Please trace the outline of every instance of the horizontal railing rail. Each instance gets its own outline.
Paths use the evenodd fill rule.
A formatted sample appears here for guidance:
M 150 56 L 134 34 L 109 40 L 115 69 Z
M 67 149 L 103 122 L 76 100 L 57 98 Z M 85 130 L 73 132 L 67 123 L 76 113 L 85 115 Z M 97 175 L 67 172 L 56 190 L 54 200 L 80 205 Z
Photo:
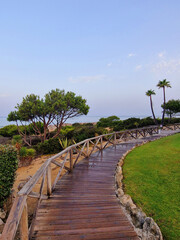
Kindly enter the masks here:
M 84 140 L 78 143 L 72 145 L 68 147 L 59 153 L 53 156 L 46 161 L 38 170 L 30 180 L 26 183 L 22 189 L 18 192 L 13 204 L 9 215 L 3 230 L 2 234 L 1 239 L 6 240 L 13 240 L 16 234 L 19 225 L 20 233 L 20 240 L 26 240 L 30 238 L 34 229 L 34 220 L 36 216 L 36 213 L 42 199 L 47 199 L 51 195 L 55 188 L 58 181 L 62 175 L 63 171 L 66 172 L 72 172 L 75 166 L 82 156 L 88 158 L 93 152 L 97 151 L 101 151 L 111 145 L 115 145 L 128 140 L 147 137 L 148 136 L 159 133 L 159 126 L 149 126 L 151 127 L 140 128 L 118 132 L 114 132 L 98 136 Z M 33 219 L 30 226 L 28 226 L 28 215 L 27 198 L 29 197 L 38 199 L 35 211 L 34 212 Z M 60 168 L 53 182 L 52 180 L 52 164 Z M 180 129 L 180 124 L 175 124 L 174 125 L 170 125 L 165 129 Z M 32 191 L 36 184 L 40 184 L 39 192 Z

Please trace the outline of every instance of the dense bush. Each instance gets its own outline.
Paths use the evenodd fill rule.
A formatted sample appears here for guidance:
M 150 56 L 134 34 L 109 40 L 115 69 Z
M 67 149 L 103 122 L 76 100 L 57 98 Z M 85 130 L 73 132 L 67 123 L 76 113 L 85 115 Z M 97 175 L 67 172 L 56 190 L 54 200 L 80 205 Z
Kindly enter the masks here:
M 95 137 L 96 134 L 100 135 L 108 132 L 103 128 L 102 128 L 92 125 L 89 126 L 85 124 L 83 125 L 81 125 L 74 128 L 73 130 L 68 132 L 66 137 L 69 139 L 74 139 L 77 143 L 84 140 L 88 138 Z
M 46 140 L 42 143 L 38 143 L 37 145 L 33 146 L 37 153 L 38 154 L 44 154 L 57 153 L 61 151 L 62 150 L 63 150 L 59 142 L 59 139 L 58 138 L 54 138 L 52 139 Z
M 117 121 L 121 120 L 116 116 L 109 116 L 111 117 L 104 118 L 100 118 L 100 119 L 97 123 L 97 127 L 114 127 L 116 125 Z
M 11 193 L 11 189 L 13 186 L 13 185 L 15 178 L 15 173 L 18 165 L 17 154 L 16 149 L 13 147 L 9 145 L 0 145 L 0 207 L 2 207 L 5 200 L 10 194 Z
M 32 159 L 35 155 L 36 154 L 36 150 L 32 148 L 22 147 L 21 147 L 19 151 L 19 153 L 20 159 L 24 159 L 28 158 Z
M 18 129 L 18 127 L 15 125 L 8 125 L 2 128 L 0 128 L 0 135 L 4 136 L 5 137 L 14 137 L 12 136 L 17 135 L 19 134 Z M 19 126 L 19 129 L 23 132 L 26 132 L 27 135 L 34 135 L 37 133 L 34 130 L 33 124 L 30 124 L 26 126 Z M 43 123 L 38 122 L 37 124 L 36 122 L 36 124 L 40 130 L 42 134 L 43 132 Z
M 12 137 L 14 135 L 18 135 L 18 130 L 16 125 L 10 125 L 6 126 L 2 128 L 0 128 L 0 135 L 2 135 L 4 137 Z
M 140 120 L 140 122 L 139 127 L 143 127 L 153 125 L 155 124 L 153 119 L 150 117 L 146 117 L 148 118 L 144 118 Z

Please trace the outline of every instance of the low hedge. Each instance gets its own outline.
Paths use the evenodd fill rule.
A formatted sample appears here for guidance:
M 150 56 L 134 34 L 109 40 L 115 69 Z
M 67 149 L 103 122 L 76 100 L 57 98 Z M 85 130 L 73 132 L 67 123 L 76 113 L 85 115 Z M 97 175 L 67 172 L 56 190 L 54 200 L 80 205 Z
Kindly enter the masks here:
M 0 145 L 0 207 L 2 207 L 4 202 L 9 196 L 11 192 L 15 178 L 15 173 L 18 166 L 17 152 L 15 148 L 13 146 L 9 145 Z

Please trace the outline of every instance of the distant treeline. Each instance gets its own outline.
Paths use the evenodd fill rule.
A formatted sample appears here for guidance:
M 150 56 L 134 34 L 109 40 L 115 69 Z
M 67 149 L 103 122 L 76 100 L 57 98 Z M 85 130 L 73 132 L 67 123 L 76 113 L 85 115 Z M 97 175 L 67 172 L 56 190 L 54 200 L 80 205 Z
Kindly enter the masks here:
M 121 120 L 116 116 L 111 116 L 106 118 L 101 118 L 96 124 L 90 123 L 81 124 L 79 123 L 75 123 L 70 126 L 66 126 L 62 127 L 61 131 L 57 138 L 51 138 L 56 134 L 56 130 L 52 131 L 48 134 L 49 138 L 42 143 L 41 140 L 34 132 L 33 128 L 31 124 L 26 127 L 27 138 L 31 138 L 31 146 L 35 149 L 37 154 L 42 154 L 57 153 L 63 149 L 62 145 L 60 144 L 60 140 L 68 140 L 68 145 L 79 142 L 85 139 L 93 137 L 97 135 L 105 134 L 109 132 L 116 131 L 120 131 L 128 129 L 139 128 L 154 125 L 154 121 L 151 117 L 147 117 L 142 119 L 138 118 L 130 118 L 125 120 Z M 8 137 L 13 139 L 17 138 L 18 130 L 16 125 L 9 125 L 0 129 L 0 135 L 4 137 Z M 171 119 L 165 118 L 165 124 L 176 123 L 180 123 L 180 118 L 173 118 Z M 161 119 L 157 119 L 158 123 L 161 124 Z M 43 124 L 40 122 L 42 130 L 43 135 Z M 24 128 L 21 125 L 20 128 Z M 23 145 L 26 146 L 25 142 Z

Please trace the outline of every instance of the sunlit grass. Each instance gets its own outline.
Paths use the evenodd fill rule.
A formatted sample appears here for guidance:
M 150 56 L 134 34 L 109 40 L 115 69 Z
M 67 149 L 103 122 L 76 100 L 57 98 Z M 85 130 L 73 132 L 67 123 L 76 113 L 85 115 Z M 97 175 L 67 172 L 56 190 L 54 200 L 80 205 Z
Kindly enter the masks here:
M 176 134 L 144 145 L 139 147 L 134 150 L 126 157 L 123 168 L 125 189 L 125 192 L 130 195 L 136 204 L 143 209 L 146 214 L 154 219 L 160 227 L 165 240 L 175 240 L 180 239 L 180 166 L 180 134 Z

